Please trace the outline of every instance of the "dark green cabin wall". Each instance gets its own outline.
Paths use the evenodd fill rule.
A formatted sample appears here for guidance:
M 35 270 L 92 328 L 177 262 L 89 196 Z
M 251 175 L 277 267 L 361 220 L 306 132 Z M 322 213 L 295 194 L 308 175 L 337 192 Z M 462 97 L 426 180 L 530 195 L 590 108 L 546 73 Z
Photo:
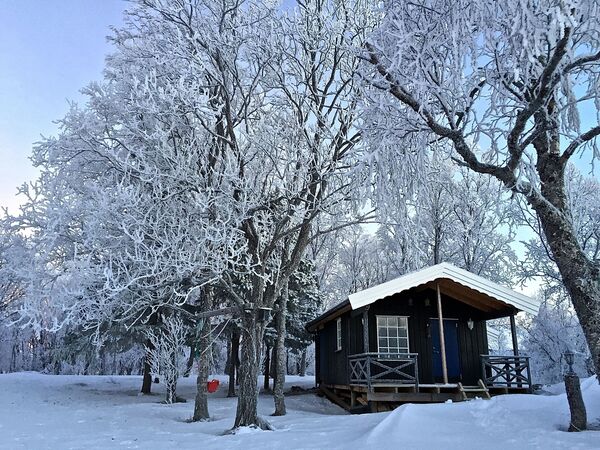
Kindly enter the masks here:
M 351 332 L 351 322 L 350 313 L 346 313 L 341 316 L 342 322 L 342 350 L 336 351 L 337 344 L 336 339 L 336 321 L 335 319 L 325 324 L 324 328 L 318 331 L 318 340 L 320 347 L 319 351 L 320 355 L 320 381 L 326 384 L 349 384 L 348 369 L 348 355 L 354 353 L 349 353 L 349 344 L 351 341 L 351 336 L 356 334 Z
M 380 300 L 370 306 L 368 314 L 369 320 L 369 334 L 370 352 L 377 352 L 376 315 L 399 315 L 408 317 L 410 351 L 418 354 L 419 363 L 420 383 L 435 383 L 432 374 L 432 342 L 428 319 L 437 318 L 437 294 L 433 289 L 419 292 L 409 291 Z M 467 385 L 475 385 L 481 376 L 480 355 L 488 353 L 487 331 L 485 319 L 480 311 L 445 295 L 442 295 L 442 303 L 443 317 L 447 319 L 458 319 L 458 335 L 461 364 L 462 382 Z M 335 320 L 328 322 L 318 333 L 320 360 L 320 373 L 321 381 L 327 384 L 348 384 L 348 355 L 363 352 L 362 311 L 353 312 L 342 315 L 342 351 L 336 352 Z M 474 322 L 473 330 L 468 329 L 467 322 L 470 317 Z M 427 297 L 430 305 L 426 306 Z M 412 299 L 412 305 L 408 299 Z

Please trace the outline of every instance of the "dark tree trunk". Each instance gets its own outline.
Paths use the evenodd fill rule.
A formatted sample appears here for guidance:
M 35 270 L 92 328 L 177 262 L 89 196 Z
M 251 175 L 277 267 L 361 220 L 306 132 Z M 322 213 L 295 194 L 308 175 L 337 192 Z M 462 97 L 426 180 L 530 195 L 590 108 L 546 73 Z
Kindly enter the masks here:
M 17 362 L 16 364 L 18 348 L 16 343 L 12 345 L 11 358 L 10 367 L 9 371 L 11 372 L 15 372 L 16 370 Z
M 284 393 L 284 389 L 286 369 L 285 349 L 286 327 L 286 322 L 288 295 L 287 282 L 282 289 L 282 293 L 279 299 L 279 307 L 276 316 L 276 328 L 277 334 L 275 347 L 277 351 L 276 376 L 273 389 L 275 408 L 274 416 L 281 416 L 286 414 L 286 410 Z
M 231 338 L 230 353 L 230 370 L 229 374 L 228 397 L 235 397 L 236 373 L 239 373 L 239 347 L 239 343 L 240 337 L 238 329 L 235 326 L 232 330 Z M 237 378 L 239 379 L 239 374 Z
M 277 363 L 277 347 L 275 346 L 271 349 L 270 368 L 270 375 L 273 380 L 273 386 L 276 382 L 277 376 L 277 369 L 276 371 Z
M 268 391 L 270 390 L 270 364 L 271 366 L 270 355 L 271 349 L 268 343 L 266 343 L 265 346 L 265 351 L 264 374 L 263 390 Z
M 195 358 L 195 354 L 196 348 L 195 344 L 191 344 L 193 345 L 190 345 L 190 354 L 186 364 L 186 368 L 184 372 L 184 377 L 189 377 L 191 373 L 193 366 Z
M 587 426 L 587 415 L 585 405 L 582 396 L 579 377 L 573 374 L 567 374 L 564 378 L 567 397 L 571 414 L 571 418 L 570 425 L 568 430 L 569 432 L 586 430 Z
M 264 429 L 269 429 L 268 424 L 258 416 L 257 406 L 258 402 L 258 377 L 260 369 L 261 349 L 265 326 L 264 323 L 256 321 L 256 313 L 245 313 L 242 318 L 242 333 L 241 360 L 239 376 L 240 383 L 239 388 L 237 409 L 234 428 L 245 426 L 257 426 Z
M 192 421 L 208 420 L 210 418 L 208 406 L 208 394 L 207 385 L 210 369 L 210 360 L 212 355 L 211 338 L 211 327 L 210 318 L 199 319 L 203 322 L 196 340 L 200 353 L 198 361 L 197 390 Z M 209 287 L 204 292 L 204 306 L 203 310 L 208 311 L 212 309 L 212 293 Z
M 143 381 L 141 391 L 142 394 L 151 394 L 151 389 L 152 383 L 150 353 L 152 346 L 151 341 L 147 339 L 145 347 L 146 349 L 146 354 L 144 359 L 143 368 Z
M 233 364 L 232 363 L 231 352 L 232 330 L 229 330 L 229 336 L 227 340 L 226 355 L 227 355 L 224 370 L 225 375 L 230 375 Z
M 99 370 L 99 375 L 106 375 L 107 371 L 106 370 L 106 357 L 104 348 L 101 348 L 98 354 L 99 358 L 99 363 L 100 361 L 98 372 Z M 35 358 L 34 361 L 35 363 Z
M 304 348 L 301 353 L 300 366 L 299 375 L 303 378 L 306 374 L 306 366 L 307 350 L 308 349 Z

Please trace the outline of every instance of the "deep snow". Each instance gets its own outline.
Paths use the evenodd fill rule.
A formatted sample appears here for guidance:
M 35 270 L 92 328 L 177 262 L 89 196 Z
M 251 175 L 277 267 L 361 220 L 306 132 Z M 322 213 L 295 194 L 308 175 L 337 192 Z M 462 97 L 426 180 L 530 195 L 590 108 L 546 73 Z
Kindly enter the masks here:
M 449 449 L 502 448 L 585 449 L 600 448 L 600 432 L 568 433 L 561 431 L 568 424 L 568 410 L 564 394 L 543 396 L 521 395 L 508 395 L 496 397 L 489 401 L 477 400 L 463 403 L 431 405 L 405 405 L 390 413 L 351 415 L 314 394 L 287 397 L 288 416 L 268 418 L 277 430 L 268 432 L 246 429 L 235 435 L 222 435 L 233 423 L 237 400 L 225 398 L 226 386 L 223 382 L 217 393 L 211 394 L 209 406 L 213 420 L 205 423 L 186 423 L 193 410 L 194 379 L 181 379 L 179 393 L 189 401 L 174 405 L 161 404 L 162 395 L 138 396 L 141 378 L 136 376 L 55 376 L 32 373 L 0 374 L 0 449 L 95 449 L 100 448 L 189 449 L 324 449 L 367 448 L 389 449 L 406 448 L 424 449 L 441 448 Z M 600 416 L 600 387 L 591 377 L 582 383 L 590 422 L 597 423 Z M 265 417 L 273 411 L 272 397 L 261 394 L 259 408 Z M 298 385 L 309 387 L 315 382 L 312 378 L 288 377 L 287 386 Z M 163 394 L 162 386 L 152 385 L 155 392 Z

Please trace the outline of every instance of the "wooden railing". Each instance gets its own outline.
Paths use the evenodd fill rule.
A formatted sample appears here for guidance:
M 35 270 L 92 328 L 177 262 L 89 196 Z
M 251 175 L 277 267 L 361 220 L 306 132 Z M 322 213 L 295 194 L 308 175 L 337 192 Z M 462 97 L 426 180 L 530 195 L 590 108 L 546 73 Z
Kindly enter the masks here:
M 418 392 L 418 353 L 401 353 L 396 354 L 386 353 L 363 353 L 349 356 L 350 384 L 366 385 L 370 391 L 373 384 L 413 384 Z
M 503 356 L 481 355 L 482 373 L 484 382 L 487 387 L 492 387 L 496 386 L 505 387 L 514 387 L 531 389 L 532 385 L 529 361 L 529 357 L 525 356 Z

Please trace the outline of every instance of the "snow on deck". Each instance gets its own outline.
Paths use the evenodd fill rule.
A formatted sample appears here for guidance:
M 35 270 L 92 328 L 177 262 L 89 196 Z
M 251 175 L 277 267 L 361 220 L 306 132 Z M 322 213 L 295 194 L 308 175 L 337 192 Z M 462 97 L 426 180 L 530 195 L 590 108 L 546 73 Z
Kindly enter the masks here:
M 193 410 L 194 378 L 180 380 L 179 394 L 187 399 L 188 403 L 164 405 L 161 395 L 139 396 L 141 376 L 55 376 L 32 373 L 0 374 L 0 449 L 97 449 L 101 448 L 186 449 L 344 449 L 348 448 L 409 449 L 443 448 L 448 449 L 503 448 L 572 448 L 590 449 L 599 447 L 600 432 L 568 433 L 559 430 L 568 424 L 568 410 L 564 394 L 543 396 L 523 395 L 507 395 L 496 397 L 489 401 L 479 400 L 453 404 L 405 405 L 390 413 L 350 415 L 325 399 L 312 394 L 287 397 L 288 416 L 268 418 L 277 429 L 271 433 L 247 429 L 235 435 L 222 435 L 233 423 L 237 399 L 226 399 L 226 377 L 218 377 L 223 382 L 218 392 L 210 396 L 209 406 L 213 420 L 205 423 L 186 423 Z M 600 387 L 591 377 L 582 383 L 590 422 L 597 422 L 600 415 Z M 273 410 L 272 397 L 261 394 L 259 406 L 261 414 L 268 416 Z M 310 388 L 314 382 L 312 378 L 288 377 L 287 386 L 298 385 Z M 153 385 L 153 390 L 162 395 L 162 386 Z

